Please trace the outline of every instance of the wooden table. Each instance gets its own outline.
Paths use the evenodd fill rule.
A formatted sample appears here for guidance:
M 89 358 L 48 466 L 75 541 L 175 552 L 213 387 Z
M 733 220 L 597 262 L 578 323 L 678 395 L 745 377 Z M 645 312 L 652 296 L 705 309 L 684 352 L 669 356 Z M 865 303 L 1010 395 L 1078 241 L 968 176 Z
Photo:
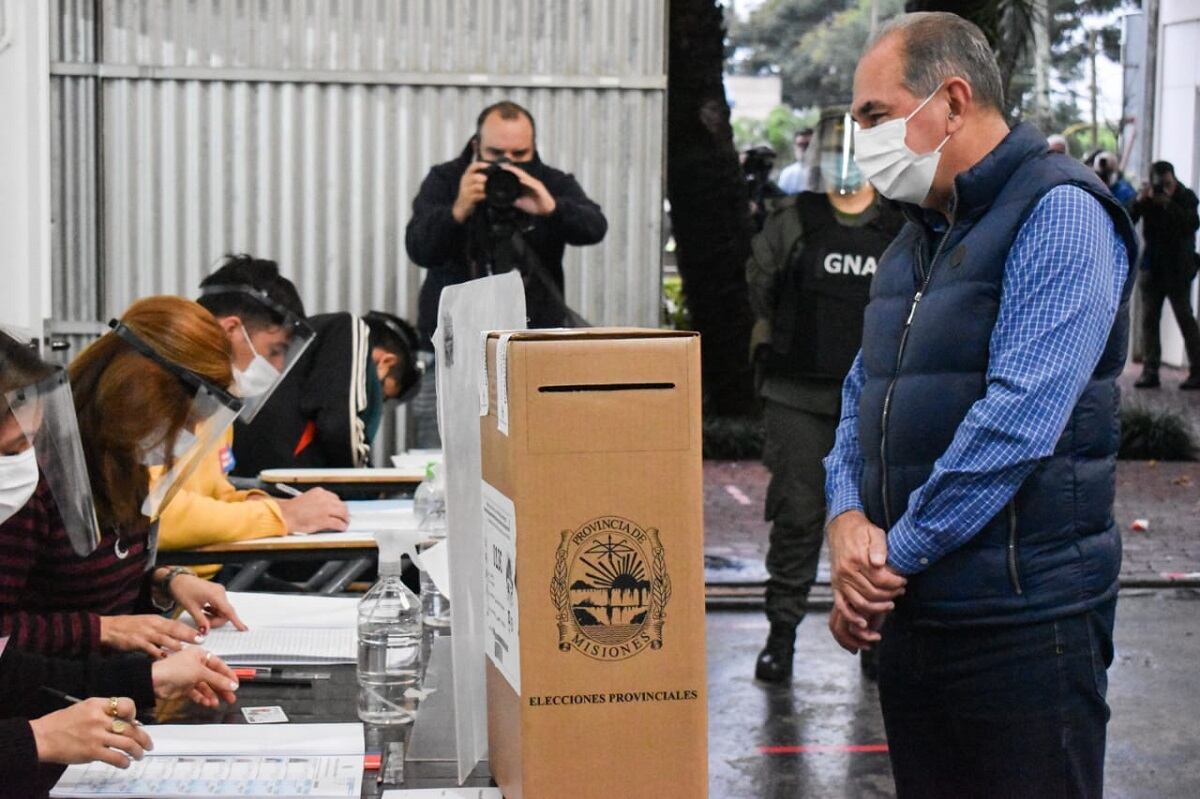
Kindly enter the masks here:
M 156 561 L 157 565 L 235 564 L 264 560 L 277 561 L 316 561 L 347 560 L 365 557 L 375 559 L 377 550 L 373 536 L 366 533 L 322 533 L 310 535 L 295 535 L 216 544 L 194 549 L 168 551 L 159 549 Z
M 408 497 L 425 478 L 425 470 L 416 468 L 369 468 L 365 469 L 275 469 L 265 470 L 260 473 L 258 479 L 270 491 L 277 484 L 289 485 L 299 490 L 306 490 L 317 487 L 325 488 L 346 499 L 359 498 L 376 498 L 402 495 Z

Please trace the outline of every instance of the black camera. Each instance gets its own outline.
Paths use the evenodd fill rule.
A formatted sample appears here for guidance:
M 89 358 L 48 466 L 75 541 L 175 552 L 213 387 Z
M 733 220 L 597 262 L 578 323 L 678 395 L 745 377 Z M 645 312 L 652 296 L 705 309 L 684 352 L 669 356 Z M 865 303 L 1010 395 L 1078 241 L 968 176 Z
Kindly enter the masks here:
M 485 190 L 485 200 L 490 209 L 503 210 L 511 209 L 521 195 L 522 187 L 518 176 L 503 168 L 503 164 L 512 163 L 506 158 L 491 162 L 483 174 L 486 178 Z
M 748 183 L 754 185 L 768 181 L 777 154 L 770 147 L 758 146 L 743 151 L 742 163 L 743 173 Z
M 1160 174 L 1152 174 L 1150 182 L 1151 190 L 1154 195 L 1160 195 L 1165 194 L 1164 175 Z

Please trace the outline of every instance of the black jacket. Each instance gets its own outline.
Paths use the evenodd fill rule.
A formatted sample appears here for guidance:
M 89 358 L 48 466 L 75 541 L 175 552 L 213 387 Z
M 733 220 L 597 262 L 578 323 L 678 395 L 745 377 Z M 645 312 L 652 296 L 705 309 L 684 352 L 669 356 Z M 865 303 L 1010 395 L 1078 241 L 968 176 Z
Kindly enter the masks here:
M 473 159 L 473 148 L 469 145 L 457 159 L 433 167 L 424 180 L 413 204 L 413 214 L 406 228 L 406 249 L 411 260 L 428 271 L 420 292 L 418 327 L 423 348 L 429 348 L 441 292 L 444 287 L 484 276 L 488 273 L 486 265 L 479 265 L 468 255 L 468 241 L 472 224 L 478 224 L 484 209 L 482 203 L 462 225 L 451 214 L 462 176 Z M 517 165 L 542 182 L 556 201 L 556 210 L 547 217 L 525 217 L 529 228 L 524 234 L 525 241 L 537 256 L 546 274 L 561 294 L 563 286 L 562 258 L 566 244 L 578 246 L 594 244 L 602 240 L 607 230 L 607 223 L 600 206 L 588 198 L 573 176 L 545 165 L 536 154 L 533 161 Z M 525 274 L 527 313 L 532 327 L 559 326 L 564 321 L 561 305 L 537 278 Z
M 1165 284 L 1190 281 L 1195 272 L 1195 234 L 1200 225 L 1200 218 L 1197 213 L 1198 201 L 1196 193 L 1177 183 L 1177 189 L 1169 198 L 1167 203 L 1161 205 L 1152 198 L 1139 199 L 1132 204 L 1131 215 L 1134 221 L 1142 220 L 1145 244 L 1142 269 L 1148 271 L 1154 281 Z
M 369 399 L 365 371 L 369 366 L 369 335 L 365 324 L 357 316 L 343 312 L 312 316 L 307 319 L 317 336 L 250 424 L 236 421 L 233 448 L 235 463 L 232 473 L 237 476 L 255 477 L 265 469 L 294 468 L 357 468 L 367 465 L 370 445 L 361 416 Z
M 63 766 L 38 763 L 36 746 L 28 720 L 37 718 L 65 707 L 63 702 L 40 690 L 43 685 L 79 697 L 125 696 L 133 699 L 140 713 L 154 709 L 155 701 L 152 684 L 150 659 L 141 655 L 125 655 L 107 658 L 95 654 L 83 661 L 46 657 L 21 651 L 7 645 L 0 656 L 0 705 L 6 718 L 0 719 L 0 795 L 18 797 L 44 796 L 62 773 Z

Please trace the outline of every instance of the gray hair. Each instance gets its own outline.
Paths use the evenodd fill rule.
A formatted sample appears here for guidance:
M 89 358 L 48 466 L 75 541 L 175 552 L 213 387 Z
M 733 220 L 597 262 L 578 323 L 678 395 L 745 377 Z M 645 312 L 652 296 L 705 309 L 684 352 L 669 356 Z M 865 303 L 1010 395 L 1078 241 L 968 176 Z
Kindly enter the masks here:
M 935 92 L 949 77 L 960 77 L 971 85 L 975 102 L 1004 113 L 1003 85 L 997 61 L 982 31 L 973 23 L 955 14 L 946 12 L 915 12 L 901 15 L 887 22 L 869 44 L 868 50 L 889 35 L 899 34 L 903 43 L 904 57 L 903 85 L 913 94 L 923 98 Z

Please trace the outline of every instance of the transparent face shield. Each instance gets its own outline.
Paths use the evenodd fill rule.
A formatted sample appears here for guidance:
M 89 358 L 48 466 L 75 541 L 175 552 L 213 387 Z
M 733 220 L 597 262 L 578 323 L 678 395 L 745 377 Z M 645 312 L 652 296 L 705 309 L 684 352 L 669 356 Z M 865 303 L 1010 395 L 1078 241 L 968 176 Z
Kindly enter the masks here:
M 240 418 L 244 423 L 252 421 L 313 341 L 316 333 L 306 321 L 275 301 L 265 292 L 247 284 L 215 284 L 203 287 L 200 295 L 207 296 L 235 293 L 250 297 L 262 305 L 274 316 L 283 320 L 279 327 L 280 336 L 271 335 L 272 342 L 262 349 L 254 345 L 253 341 L 247 341 L 258 358 L 264 359 L 278 372 L 274 380 L 262 390 L 240 392 L 244 405 Z M 244 330 L 249 330 L 248 337 L 252 336 L 253 327 L 247 328 L 243 325 Z M 240 330 L 236 335 L 244 335 Z
M 65 370 L 58 368 L 55 372 L 38 383 L 8 392 L 5 399 L 22 432 L 33 447 L 41 477 L 50 489 L 73 549 L 84 558 L 95 550 L 101 538 L 70 385 Z
M 853 121 L 848 111 L 837 109 L 823 112 L 805 156 L 809 170 L 811 191 L 847 195 L 856 193 L 864 187 L 865 180 L 854 158 Z
M 141 508 L 142 514 L 156 521 L 178 491 L 197 469 L 222 443 L 224 434 L 238 416 L 242 406 L 241 399 L 159 354 L 125 325 L 112 321 L 115 333 L 142 355 L 177 377 L 189 389 L 194 391 L 182 428 L 171 437 L 165 425 L 158 435 L 141 442 L 142 456 L 150 452 L 161 451 L 164 471 L 154 482 Z M 151 528 L 151 538 L 148 543 L 149 565 L 154 563 L 157 545 L 157 524 Z M 190 446 L 180 444 L 191 440 Z

